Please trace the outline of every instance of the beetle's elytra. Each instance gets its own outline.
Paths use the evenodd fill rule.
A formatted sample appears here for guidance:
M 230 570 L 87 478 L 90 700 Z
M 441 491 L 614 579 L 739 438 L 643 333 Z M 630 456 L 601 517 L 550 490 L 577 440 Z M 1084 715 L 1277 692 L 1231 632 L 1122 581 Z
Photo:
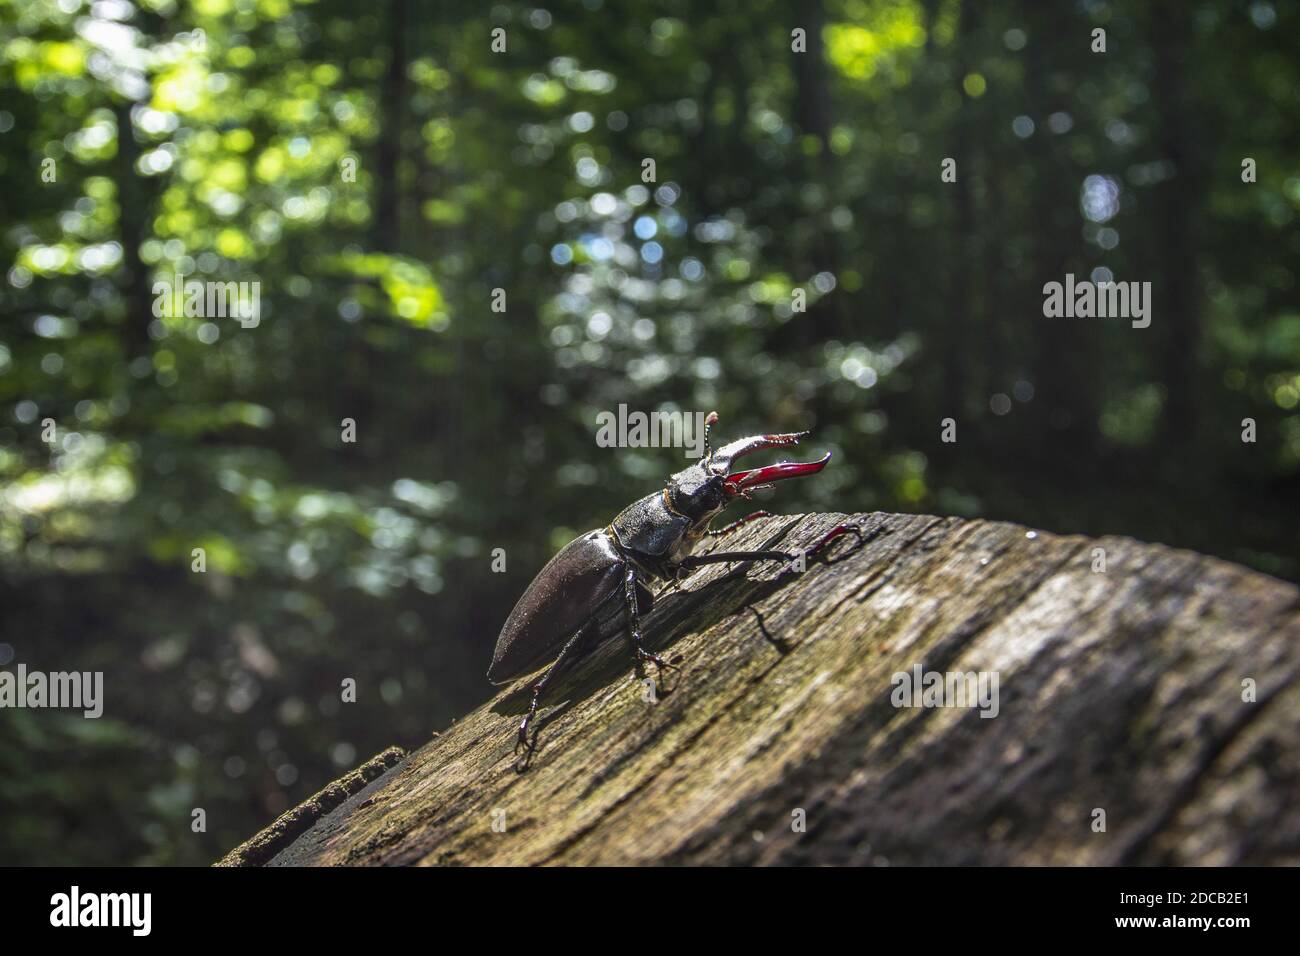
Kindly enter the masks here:
M 807 432 L 749 436 L 711 450 L 708 430 L 718 419 L 715 411 L 706 418 L 704 454 L 699 461 L 670 477 L 662 490 L 645 496 L 621 511 L 607 527 L 591 531 L 570 542 L 546 564 L 522 595 L 500 631 L 487 677 L 495 684 L 504 683 L 554 660 L 533 689 L 532 704 L 518 727 L 516 750 L 532 751 L 527 732 L 546 686 L 562 669 L 590 651 L 601 639 L 597 623 L 613 602 L 621 602 L 635 665 L 651 662 L 661 669 L 672 666 L 643 648 L 639 616 L 650 607 L 650 593 L 645 579 L 671 579 L 704 564 L 749 560 L 793 561 L 797 556 L 779 551 L 722 552 L 696 556 L 690 553 L 703 537 L 723 534 L 753 518 L 767 515 L 762 510 L 720 529 L 709 530 L 709 524 L 732 501 L 784 479 L 819 473 L 830 459 L 829 453 L 813 463 L 784 462 L 748 470 L 731 471 L 737 459 L 758 450 L 796 444 Z M 813 555 L 850 527 L 833 528 L 808 554 Z

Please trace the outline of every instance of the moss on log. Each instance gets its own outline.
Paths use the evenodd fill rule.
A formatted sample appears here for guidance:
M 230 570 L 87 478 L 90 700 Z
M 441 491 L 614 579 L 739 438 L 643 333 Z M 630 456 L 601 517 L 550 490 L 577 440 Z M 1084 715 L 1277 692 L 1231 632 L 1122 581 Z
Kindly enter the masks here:
M 306 801 L 283 814 L 267 828 L 229 853 L 214 865 L 222 867 L 258 866 L 266 863 L 291 845 L 301 835 L 389 769 L 402 761 L 406 755 L 400 748 L 390 747 L 345 776 L 331 783 Z
M 1300 864 L 1300 596 L 1294 586 L 1216 559 L 1124 538 L 1062 537 L 1009 524 L 889 514 L 854 515 L 863 538 L 846 537 L 802 572 L 760 563 L 711 566 L 659 592 L 646 628 L 648 646 L 684 659 L 653 696 L 633 671 L 624 642 L 611 641 L 568 674 L 543 701 L 537 750 L 524 774 L 515 770 L 514 729 L 529 700 L 524 678 L 373 779 L 342 786 L 344 800 L 276 823 L 278 838 L 260 834 L 224 862 L 273 865 L 486 864 Z M 997 714 L 986 718 L 977 707 L 896 707 L 897 674 L 921 672 L 997 674 Z M 811 515 L 759 520 L 710 545 L 723 549 L 808 547 L 845 515 Z M 484 634 L 484 667 L 496 635 Z

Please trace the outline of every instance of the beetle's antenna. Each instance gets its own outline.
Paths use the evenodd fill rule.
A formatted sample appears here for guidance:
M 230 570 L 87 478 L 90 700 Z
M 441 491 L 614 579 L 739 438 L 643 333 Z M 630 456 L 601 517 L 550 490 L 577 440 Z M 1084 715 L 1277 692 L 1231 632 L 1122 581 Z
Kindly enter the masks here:
M 704 427 L 704 454 L 701 460 L 706 461 L 711 458 L 712 452 L 710 441 L 710 428 L 718 419 L 718 413 L 712 410 L 705 419 Z

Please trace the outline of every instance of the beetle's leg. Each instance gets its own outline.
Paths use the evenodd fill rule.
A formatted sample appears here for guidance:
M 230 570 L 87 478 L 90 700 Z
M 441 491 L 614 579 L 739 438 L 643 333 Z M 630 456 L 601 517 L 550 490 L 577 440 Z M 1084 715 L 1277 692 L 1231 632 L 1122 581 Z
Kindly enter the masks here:
M 682 557 L 678 563 L 680 567 L 689 570 L 708 564 L 724 563 L 738 561 L 769 560 L 794 561 L 795 555 L 779 551 L 753 551 L 751 552 L 718 552 L 701 555 L 689 555 Z
M 633 647 L 634 659 L 637 664 L 654 663 L 659 671 L 666 669 L 677 669 L 674 665 L 645 650 L 642 642 L 637 595 L 636 596 L 637 576 L 635 568 L 628 564 L 624 578 L 624 592 L 628 618 L 628 627 Z
M 723 563 L 738 561 L 769 560 L 795 561 L 797 554 L 771 550 L 746 552 L 717 552 L 701 555 L 688 555 L 679 560 L 679 567 L 688 570 L 708 564 Z M 852 533 L 862 540 L 862 535 L 856 525 L 846 524 L 835 527 L 804 553 L 806 557 L 814 557 L 833 541 L 846 533 Z
M 857 537 L 860 543 L 865 541 L 859 527 L 853 524 L 843 524 L 835 527 L 825 535 L 811 548 L 806 552 L 809 557 L 815 556 L 833 541 L 845 534 L 851 533 Z
M 770 512 L 763 510 L 759 510 L 717 529 L 712 529 L 707 532 L 709 536 L 713 537 L 720 536 L 742 526 L 750 521 L 763 517 L 771 516 Z
M 568 663 L 569 659 L 582 642 L 586 632 L 585 626 L 577 632 L 562 648 L 557 657 L 542 677 L 533 687 L 533 694 L 530 706 L 518 729 L 518 733 L 514 752 L 518 753 L 520 747 L 526 748 L 526 752 L 531 753 L 535 745 L 535 739 L 531 744 L 528 738 L 528 728 L 537 710 L 540 698 L 550 680 Z

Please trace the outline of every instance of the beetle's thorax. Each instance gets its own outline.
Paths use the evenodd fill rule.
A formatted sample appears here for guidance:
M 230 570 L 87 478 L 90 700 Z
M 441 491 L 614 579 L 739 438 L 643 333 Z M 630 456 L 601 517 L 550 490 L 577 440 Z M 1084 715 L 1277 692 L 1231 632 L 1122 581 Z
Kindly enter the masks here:
M 623 510 L 611 522 L 609 530 L 629 558 L 651 573 L 663 577 L 670 576 L 673 568 L 706 534 L 709 523 L 726 505 L 720 490 L 714 493 L 717 480 L 700 466 L 693 466 L 672 476 L 662 490 L 645 496 Z
M 700 535 L 692 535 L 694 522 L 688 517 L 673 510 L 667 495 L 662 491 L 645 496 L 627 507 L 610 522 L 609 531 L 622 551 L 645 571 L 660 577 L 669 576 L 671 566 L 688 552 Z

